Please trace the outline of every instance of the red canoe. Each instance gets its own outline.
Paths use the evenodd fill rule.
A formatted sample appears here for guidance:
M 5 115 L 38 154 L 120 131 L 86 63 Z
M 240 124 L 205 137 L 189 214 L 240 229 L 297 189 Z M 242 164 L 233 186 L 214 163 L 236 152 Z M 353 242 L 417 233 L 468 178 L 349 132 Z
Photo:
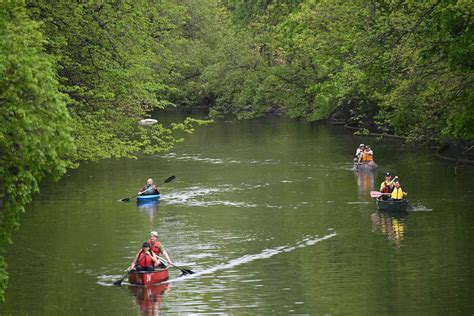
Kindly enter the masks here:
M 132 271 L 128 272 L 128 277 L 129 283 L 139 285 L 145 285 L 143 286 L 155 284 L 168 280 L 169 276 L 168 268 L 164 268 L 162 269 L 157 269 L 154 271 Z

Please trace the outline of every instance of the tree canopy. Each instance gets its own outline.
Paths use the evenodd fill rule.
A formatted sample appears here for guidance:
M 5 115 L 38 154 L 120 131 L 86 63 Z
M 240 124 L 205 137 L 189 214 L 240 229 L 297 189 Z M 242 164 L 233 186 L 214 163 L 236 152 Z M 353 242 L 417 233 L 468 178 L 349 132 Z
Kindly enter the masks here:
M 215 110 L 233 113 L 240 117 L 254 116 L 275 108 L 293 117 L 302 117 L 312 121 L 336 117 L 360 128 L 376 129 L 406 137 L 410 140 L 423 141 L 472 141 L 474 137 L 473 88 L 473 8 L 465 1 L 345 1 L 335 0 L 289 1 L 257 1 L 250 4 L 229 0 L 225 2 L 237 21 L 243 22 L 239 28 L 248 42 L 238 41 L 240 56 L 231 59 L 238 64 L 237 71 L 227 71 L 230 58 L 223 58 L 212 68 L 219 68 L 226 74 L 224 79 L 241 78 L 240 88 L 228 87 L 219 93 L 215 103 Z M 242 51 L 254 52 L 253 57 L 245 57 Z

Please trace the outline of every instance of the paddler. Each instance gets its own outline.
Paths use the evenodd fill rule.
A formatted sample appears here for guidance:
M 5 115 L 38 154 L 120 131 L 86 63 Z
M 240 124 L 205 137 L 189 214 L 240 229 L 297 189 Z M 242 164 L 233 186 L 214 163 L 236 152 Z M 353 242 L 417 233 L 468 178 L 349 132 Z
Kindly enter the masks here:
M 391 194 L 391 199 L 395 201 L 399 201 L 403 200 L 403 198 L 407 196 L 407 192 L 404 192 L 398 180 L 394 181 L 395 185 Z
M 371 161 L 373 161 L 373 152 L 370 147 L 370 145 L 366 145 L 362 155 L 362 162 L 367 163 Z
M 160 194 L 159 188 L 154 185 L 153 183 L 153 179 L 152 178 L 148 178 L 147 181 L 146 185 L 141 188 L 137 195 L 151 195 Z
M 158 235 L 156 231 L 151 231 L 150 234 L 150 240 L 149 238 L 148 242 L 150 245 L 151 249 L 156 256 L 158 256 L 162 253 L 166 259 L 168 263 L 173 264 L 173 263 L 164 247 L 158 239 Z
M 153 271 L 155 266 L 159 265 L 160 261 L 154 253 L 150 248 L 150 244 L 147 242 L 143 242 L 142 249 L 138 252 L 128 270 L 145 271 Z
M 364 144 L 360 144 L 358 148 L 357 147 L 354 159 L 354 163 L 355 162 L 359 163 L 362 159 L 362 155 L 364 150 L 365 145 Z
M 394 180 L 395 182 L 398 178 L 398 176 L 395 176 L 395 177 L 392 181 L 391 176 L 391 175 L 388 171 L 385 175 L 385 180 L 381 183 L 380 188 L 380 192 L 385 194 L 380 197 L 384 200 L 387 200 L 389 197 L 390 193 L 392 193 L 394 186 Z

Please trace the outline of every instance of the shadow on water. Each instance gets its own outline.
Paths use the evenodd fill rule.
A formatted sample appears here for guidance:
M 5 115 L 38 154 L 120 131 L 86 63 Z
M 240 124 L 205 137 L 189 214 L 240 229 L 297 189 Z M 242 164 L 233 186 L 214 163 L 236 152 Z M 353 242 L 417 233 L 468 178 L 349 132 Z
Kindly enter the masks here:
M 158 284 L 160 285 L 145 286 L 137 286 L 129 285 L 128 288 L 131 296 L 134 297 L 136 304 L 139 306 L 141 315 L 159 315 L 159 311 L 161 300 L 161 296 L 171 290 L 171 284 Z

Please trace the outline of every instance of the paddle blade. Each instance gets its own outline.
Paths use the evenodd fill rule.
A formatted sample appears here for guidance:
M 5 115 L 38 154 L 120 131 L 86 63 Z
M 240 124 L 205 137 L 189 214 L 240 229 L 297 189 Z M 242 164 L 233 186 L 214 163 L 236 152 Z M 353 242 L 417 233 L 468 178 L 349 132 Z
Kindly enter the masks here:
M 121 278 L 121 279 L 114 282 L 113 285 L 116 286 L 121 286 L 122 282 L 123 282 L 124 278 Z
M 121 286 L 121 284 L 123 280 L 121 279 L 122 280 L 118 280 L 113 283 L 114 286 Z
M 168 183 L 176 179 L 176 176 L 171 176 L 165 180 L 164 183 Z
M 182 273 L 186 275 L 189 274 L 194 274 L 195 272 L 191 270 L 187 269 L 185 269 L 181 268 Z
M 125 198 L 124 198 L 119 201 L 123 202 L 129 202 L 131 198 L 129 197 Z
M 372 191 L 371 190 L 370 195 L 372 198 L 377 198 L 383 195 L 384 194 L 378 191 Z

